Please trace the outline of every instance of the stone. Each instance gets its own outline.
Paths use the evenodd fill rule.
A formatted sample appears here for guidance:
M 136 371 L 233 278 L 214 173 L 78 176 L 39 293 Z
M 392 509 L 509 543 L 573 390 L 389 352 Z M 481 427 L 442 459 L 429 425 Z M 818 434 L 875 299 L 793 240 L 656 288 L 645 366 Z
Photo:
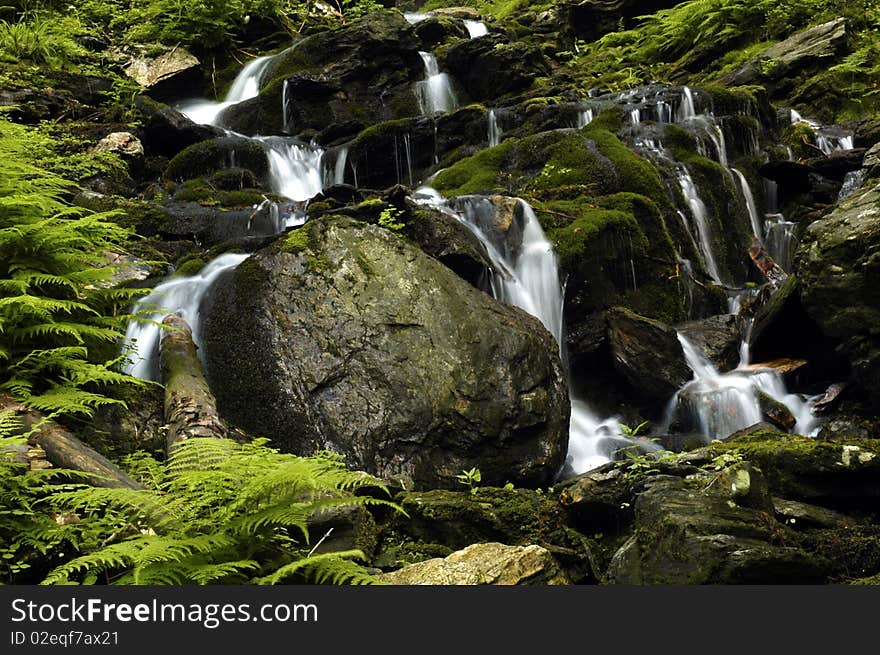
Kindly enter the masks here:
M 140 140 L 134 135 L 129 132 L 112 132 L 100 140 L 94 147 L 94 152 L 109 152 L 116 153 L 125 159 L 133 160 L 142 158 L 144 155 L 144 147 Z
M 216 127 L 205 125 L 198 125 L 175 109 L 141 94 L 136 97 L 134 105 L 142 117 L 139 133 L 147 155 L 158 155 L 172 157 L 188 146 L 216 137 L 224 136 L 223 131 Z
M 145 46 L 141 51 L 128 56 L 128 60 L 123 69 L 124 73 L 149 93 L 154 99 L 161 100 L 177 97 L 197 95 L 201 80 L 201 63 L 195 56 L 179 45 L 171 48 L 163 47 L 161 54 L 145 55 Z
M 445 66 L 462 85 L 470 97 L 476 101 L 485 102 L 523 91 L 529 87 L 536 77 L 549 75 L 549 67 L 542 53 L 535 47 L 520 41 L 507 43 L 502 36 L 488 35 L 482 38 L 463 41 L 450 48 L 443 62 Z
M 689 340 L 702 353 L 709 359 L 719 372 L 726 372 L 737 367 L 740 357 L 739 348 L 741 336 L 738 318 L 733 314 L 719 314 L 705 319 L 690 321 L 676 325 L 675 329 Z
M 835 528 L 852 526 L 856 524 L 855 519 L 841 513 L 818 506 L 776 497 L 772 498 L 775 512 L 785 523 L 800 528 Z
M 376 576 L 383 582 L 394 585 L 567 585 L 571 582 L 554 559 L 550 552 L 538 545 L 520 546 L 509 546 L 498 543 L 483 543 L 470 546 L 443 559 L 437 558 L 413 564 L 397 571 Z
M 343 217 L 316 219 L 245 261 L 229 275 L 219 277 L 203 306 L 203 336 L 208 378 L 222 416 L 256 435 L 264 436 L 286 451 L 305 454 L 324 448 L 345 455 L 349 464 L 382 477 L 408 476 L 422 488 L 457 488 L 457 474 L 473 467 L 481 468 L 483 484 L 541 485 L 550 482 L 562 466 L 567 446 L 569 400 L 556 342 L 538 320 L 517 309 L 496 302 L 394 232 Z
M 880 177 L 880 143 L 876 143 L 867 151 L 862 164 L 866 179 L 871 179 Z
M 840 351 L 850 360 L 852 378 L 866 395 L 869 404 L 880 408 L 880 286 L 876 282 L 880 277 L 880 180 L 868 180 L 863 187 L 841 202 L 830 215 L 810 224 L 796 253 L 796 260 L 801 281 L 801 297 L 805 311 L 827 336 L 840 342 Z
M 686 362 L 683 350 L 674 329 L 657 321 L 639 316 L 624 308 L 617 307 L 607 312 L 608 336 L 614 367 L 641 396 L 663 406 L 693 375 Z

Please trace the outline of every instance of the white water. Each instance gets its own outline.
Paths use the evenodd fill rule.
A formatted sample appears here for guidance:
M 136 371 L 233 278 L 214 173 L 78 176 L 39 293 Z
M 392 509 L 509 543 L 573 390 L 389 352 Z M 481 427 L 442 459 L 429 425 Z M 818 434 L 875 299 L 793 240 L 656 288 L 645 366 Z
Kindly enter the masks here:
M 488 113 L 488 141 L 489 147 L 493 147 L 499 145 L 503 132 L 498 123 L 494 110 L 490 110 Z
M 594 118 L 594 114 L 593 109 L 587 108 L 578 112 L 576 122 L 576 128 L 580 129 L 586 126 L 591 123 Z
M 837 198 L 837 202 L 844 200 L 861 187 L 864 182 L 865 174 L 864 168 L 859 170 L 847 172 Z
M 182 103 L 177 109 L 197 124 L 217 125 L 220 113 L 228 107 L 243 101 L 256 97 L 259 93 L 261 80 L 264 73 L 273 56 L 262 56 L 254 59 L 244 66 L 234 81 L 223 100 L 218 102 L 203 100 L 195 100 Z
M 488 28 L 482 21 L 466 20 L 463 21 L 466 28 L 471 39 L 478 38 L 487 34 L 488 34 Z
M 425 66 L 425 79 L 420 81 L 416 82 L 415 91 L 422 114 L 428 116 L 438 113 L 447 113 L 453 110 L 457 104 L 457 100 L 452 89 L 448 75 L 440 72 L 438 64 L 433 54 L 423 51 L 419 52 Z
M 781 268 L 787 272 L 791 272 L 795 223 L 786 220 L 782 214 L 767 214 L 765 223 L 766 231 L 765 247 L 771 256 Z
M 405 20 L 412 25 L 427 19 L 432 15 L 428 13 L 404 13 Z
M 676 113 L 676 120 L 679 122 L 683 122 L 696 116 L 696 114 L 692 91 L 688 86 L 684 86 L 682 90 L 682 97 L 681 102 Z
M 824 127 L 819 123 L 813 120 L 803 117 L 795 110 L 790 110 L 791 124 L 803 123 L 807 124 L 815 133 L 815 144 L 824 154 L 829 155 L 836 151 L 841 151 L 852 150 L 854 146 L 853 136 L 851 134 L 845 135 L 840 135 L 840 128 L 832 128 Z
M 199 273 L 193 276 L 173 278 L 157 286 L 151 293 L 136 304 L 132 312 L 158 322 L 171 313 L 179 312 L 190 326 L 196 347 L 200 347 L 200 304 L 206 292 L 221 273 L 236 267 L 250 255 L 228 253 L 219 256 L 206 265 Z M 131 321 L 126 329 L 125 344 L 132 349 L 131 362 L 124 367 L 125 372 L 138 378 L 158 380 L 158 352 L 161 328 L 154 324 Z
M 685 167 L 681 166 L 678 171 L 678 181 L 696 224 L 701 254 L 703 255 L 706 269 L 713 281 L 720 284 L 721 280 L 719 271 L 712 247 L 712 236 L 708 220 L 708 213 L 705 205 L 699 195 L 693 180 Z
M 763 242 L 763 231 L 760 217 L 753 194 L 745 177 L 742 172 L 735 168 L 730 168 L 731 171 L 737 179 L 748 209 L 753 233 L 759 241 Z
M 694 379 L 680 390 L 671 404 L 671 411 L 666 421 L 667 428 L 672 419 L 672 413 L 685 405 L 699 432 L 707 442 L 716 439 L 723 439 L 738 431 L 756 424 L 763 419 L 757 392 L 763 392 L 785 405 L 796 419 L 795 434 L 813 435 L 816 428 L 816 420 L 812 413 L 811 403 L 797 394 L 789 394 L 778 371 L 770 369 L 747 369 L 744 361 L 739 368 L 721 375 L 704 355 L 687 339 L 679 333 L 678 337 L 684 351 L 687 363 L 694 373 Z
M 319 148 L 290 141 L 282 137 L 254 137 L 265 146 L 269 162 L 272 191 L 295 201 L 305 201 L 319 193 L 323 188 L 323 177 L 322 162 L 324 151 Z

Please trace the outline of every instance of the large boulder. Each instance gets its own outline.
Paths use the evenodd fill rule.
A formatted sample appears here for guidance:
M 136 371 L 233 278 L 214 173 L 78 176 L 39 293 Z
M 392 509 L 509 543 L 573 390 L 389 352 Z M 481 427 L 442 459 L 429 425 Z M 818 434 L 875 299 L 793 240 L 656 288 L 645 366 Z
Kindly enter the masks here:
M 219 119 L 225 126 L 243 134 L 322 134 L 321 143 L 354 135 L 369 125 L 384 121 L 420 115 L 413 84 L 424 76 L 424 64 L 418 53 L 420 45 L 411 27 L 398 11 L 378 11 L 351 23 L 306 37 L 273 59 L 263 76 L 264 81 L 259 96 L 226 109 Z
M 170 106 L 157 102 L 146 96 L 140 95 L 135 98 L 134 105 L 142 117 L 140 132 L 146 154 L 151 155 L 174 156 L 183 149 L 202 141 L 223 135 L 223 131 L 216 127 L 196 124 L 183 114 Z
M 153 44 L 150 48 L 140 46 L 127 55 L 128 59 L 124 67 L 124 73 L 155 99 L 164 101 L 187 96 L 197 96 L 203 81 L 200 61 L 192 54 L 178 45 L 171 47 L 164 47 Z M 125 54 L 117 52 L 115 57 L 124 58 Z
M 480 467 L 484 483 L 540 485 L 551 481 L 562 466 L 567 447 L 568 397 L 557 345 L 538 320 L 517 309 L 500 304 L 391 231 L 345 218 L 330 217 L 308 223 L 279 243 L 252 256 L 229 275 L 219 278 L 204 307 L 204 341 L 208 376 L 222 415 L 254 434 L 268 437 L 285 450 L 304 454 L 326 448 L 345 455 L 351 465 L 381 476 L 407 476 L 423 487 L 455 487 L 461 470 Z
M 876 282 L 880 277 L 880 181 L 874 179 L 844 201 L 828 216 L 809 225 L 796 255 L 801 289 L 800 296 L 807 314 L 819 325 L 825 334 L 840 341 L 842 350 L 851 363 L 853 376 L 865 392 L 870 403 L 880 408 L 880 286 Z
M 471 98 L 478 101 L 489 101 L 527 89 L 538 76 L 546 76 L 549 72 L 548 64 L 539 49 L 522 42 L 507 43 L 501 36 L 488 35 L 480 38 L 463 41 L 450 48 L 444 61 L 447 68 L 463 86 Z

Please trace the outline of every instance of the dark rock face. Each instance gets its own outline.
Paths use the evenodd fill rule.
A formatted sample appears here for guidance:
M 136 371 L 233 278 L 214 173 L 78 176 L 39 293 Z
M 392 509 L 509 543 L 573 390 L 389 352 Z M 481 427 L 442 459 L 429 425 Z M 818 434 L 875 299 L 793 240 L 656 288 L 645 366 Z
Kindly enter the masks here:
M 291 134 L 316 133 L 333 127 L 335 139 L 354 136 L 367 125 L 420 114 L 412 84 L 424 76 L 424 65 L 418 53 L 419 43 L 411 27 L 398 11 L 380 11 L 350 24 L 304 38 L 274 60 L 265 73 L 265 82 L 259 96 L 231 107 L 222 114 L 220 119 L 225 126 L 244 134 Z
M 457 474 L 474 466 L 481 469 L 483 483 L 546 484 L 562 466 L 567 447 L 568 397 L 555 342 L 535 318 L 496 302 L 390 231 L 341 218 L 313 221 L 288 236 L 283 244 L 258 252 L 227 277 L 219 279 L 204 308 L 204 338 L 208 376 L 222 415 L 258 435 L 269 437 L 282 448 L 303 454 L 326 448 L 344 454 L 351 466 L 382 476 L 405 475 L 424 486 L 455 487 Z
M 549 68 L 542 54 L 538 49 L 520 42 L 506 43 L 502 38 L 489 35 L 483 37 L 462 42 L 450 48 L 444 63 L 473 99 L 479 101 L 488 101 L 529 88 L 535 77 L 549 74 Z
M 223 131 L 215 127 L 196 124 L 177 110 L 144 96 L 138 96 L 135 100 L 135 106 L 143 116 L 142 125 L 139 132 L 144 143 L 145 152 L 148 156 L 157 155 L 172 157 L 187 147 L 208 139 L 223 136 Z
M 687 322 L 676 326 L 677 330 L 696 346 L 713 364 L 721 373 L 736 368 L 739 362 L 739 350 L 740 332 L 737 317 L 731 314 L 721 314 L 704 319 Z
M 810 224 L 797 254 L 802 299 L 805 310 L 827 335 L 840 340 L 843 352 L 851 363 L 853 377 L 867 394 L 872 405 L 880 408 L 880 284 L 880 214 L 880 182 L 872 180 L 863 189 L 846 199 L 827 217 Z
M 642 397 L 659 404 L 666 403 L 693 375 L 685 361 L 684 354 L 674 329 L 659 322 L 639 316 L 623 308 L 613 308 L 607 314 L 610 347 L 615 368 Z
M 569 27 L 574 36 L 590 41 L 595 40 L 606 34 L 619 30 L 622 22 L 629 28 L 635 17 L 651 13 L 663 9 L 672 7 L 679 3 L 674 0 L 595 0 L 588 2 L 571 1 L 564 5 L 565 13 Z
M 259 178 L 264 178 L 270 168 L 266 152 L 258 142 L 241 137 L 231 136 L 223 136 L 194 144 L 184 149 L 170 161 L 164 173 L 165 178 L 175 180 L 185 180 L 214 173 L 229 168 L 242 168 L 250 171 Z

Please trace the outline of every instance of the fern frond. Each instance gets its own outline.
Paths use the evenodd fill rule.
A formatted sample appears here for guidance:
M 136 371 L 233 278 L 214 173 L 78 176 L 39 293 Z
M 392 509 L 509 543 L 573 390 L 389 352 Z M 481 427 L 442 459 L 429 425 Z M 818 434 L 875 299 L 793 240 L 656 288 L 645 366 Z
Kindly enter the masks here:
M 311 555 L 281 567 L 270 575 L 258 578 L 254 582 L 261 585 L 274 585 L 294 576 L 300 576 L 320 584 L 382 584 L 361 566 L 350 560 L 355 559 L 365 559 L 363 552 L 359 550 L 351 550 L 331 553 Z

